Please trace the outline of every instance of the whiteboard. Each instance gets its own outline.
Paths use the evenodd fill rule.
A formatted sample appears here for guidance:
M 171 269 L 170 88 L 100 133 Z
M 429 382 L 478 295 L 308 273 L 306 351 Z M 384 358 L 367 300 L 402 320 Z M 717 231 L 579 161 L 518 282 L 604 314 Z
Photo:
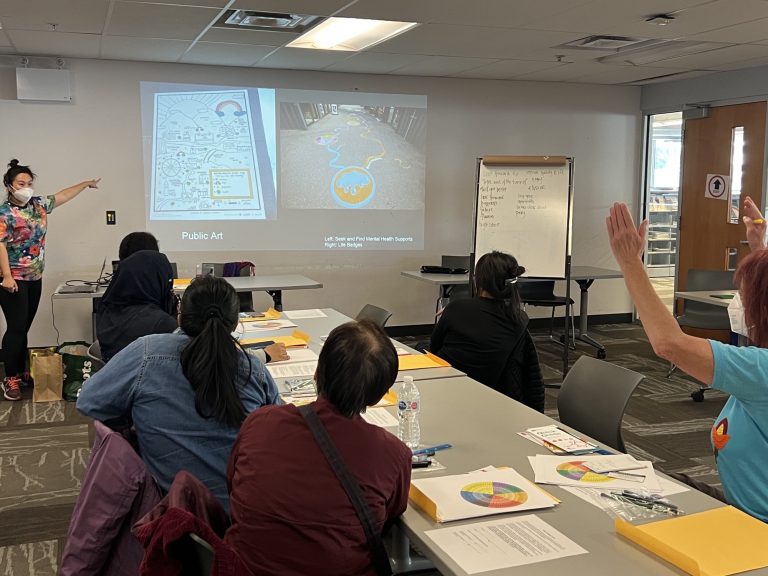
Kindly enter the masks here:
M 567 259 L 570 254 L 571 214 L 571 162 L 566 158 L 564 163 L 555 165 L 487 165 L 481 162 L 479 166 L 475 219 L 474 250 L 476 261 L 484 254 L 496 250 L 512 254 L 526 269 L 526 277 L 565 278 Z

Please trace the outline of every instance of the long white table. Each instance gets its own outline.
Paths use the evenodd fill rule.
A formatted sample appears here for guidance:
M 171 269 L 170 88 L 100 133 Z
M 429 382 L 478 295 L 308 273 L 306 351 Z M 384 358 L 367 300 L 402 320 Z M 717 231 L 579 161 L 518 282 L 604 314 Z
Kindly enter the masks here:
M 735 290 L 708 290 L 706 291 L 683 291 L 674 293 L 675 298 L 694 301 L 721 307 L 728 307 L 737 291 Z
M 309 348 L 319 354 L 322 348 L 324 338 L 336 327 L 352 319 L 334 309 L 328 308 L 321 310 L 327 316 L 319 318 L 305 318 L 292 321 L 298 325 L 298 329 L 310 335 Z M 401 381 L 405 375 L 412 376 L 416 381 L 427 380 L 437 380 L 465 376 L 464 372 L 452 367 L 436 367 L 398 372 L 397 381 Z M 250 333 L 247 337 L 262 337 L 266 338 L 289 335 L 297 328 L 285 328 L 278 330 L 258 332 L 258 334 Z M 410 352 L 415 354 L 419 352 L 406 346 L 400 342 L 395 342 L 397 347 L 406 349 Z
M 422 445 L 449 443 L 454 447 L 437 453 L 436 459 L 448 468 L 437 472 L 414 471 L 413 478 L 463 473 L 489 465 L 510 466 L 533 482 L 533 472 L 526 457 L 539 453 L 549 454 L 545 449 L 516 434 L 526 428 L 551 424 L 553 420 L 466 377 L 420 381 Z M 533 576 L 549 576 L 553 574 L 567 574 L 571 576 L 592 576 L 598 574 L 620 574 L 624 576 L 679 575 L 683 573 L 645 550 L 615 534 L 613 519 L 602 510 L 556 486 L 544 486 L 546 490 L 562 501 L 556 508 L 532 512 L 587 550 L 587 554 L 502 570 L 483 572 L 483 576 L 520 575 Z M 506 514 L 440 525 L 419 510 L 409 505 L 400 522 L 401 528 L 414 545 L 432 561 L 442 574 L 464 576 L 468 574 L 426 536 L 426 531 L 448 525 L 453 526 L 504 518 Z M 692 489 L 669 497 L 687 514 L 722 506 L 720 502 Z M 768 568 L 748 573 L 768 575 Z M 400 567 L 407 567 L 407 560 L 399 558 Z
M 285 275 L 230 277 L 223 278 L 238 292 L 248 292 L 265 291 L 273 298 L 275 310 L 283 310 L 282 291 L 289 290 L 318 289 L 323 287 L 323 284 L 302 275 Z M 84 293 L 60 293 L 63 284 L 58 286 L 52 296 L 53 300 L 82 299 L 88 299 L 92 300 L 93 321 L 92 332 L 95 340 L 95 315 L 99 301 L 106 291 L 106 286 L 99 286 L 96 292 Z M 178 294 L 183 293 L 184 287 L 175 289 Z
M 623 277 L 621 271 L 590 266 L 573 266 L 571 268 L 571 274 L 570 278 L 578 284 L 580 289 L 580 308 L 579 325 L 576 339 L 577 339 L 598 349 L 598 357 L 605 358 L 605 350 L 603 346 L 588 334 L 588 321 L 589 289 L 595 280 L 606 279 L 615 279 Z M 469 274 L 425 274 L 418 271 L 402 271 L 400 275 L 438 286 L 440 290 L 440 302 L 449 299 L 454 286 L 469 284 Z M 541 279 L 536 277 L 520 277 L 521 281 Z

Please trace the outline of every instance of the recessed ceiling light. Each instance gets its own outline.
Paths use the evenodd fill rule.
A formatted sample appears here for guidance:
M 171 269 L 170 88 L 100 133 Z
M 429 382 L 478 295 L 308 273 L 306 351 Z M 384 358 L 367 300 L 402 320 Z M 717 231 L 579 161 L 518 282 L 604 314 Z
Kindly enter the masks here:
M 394 37 L 418 25 L 419 24 L 411 22 L 386 21 L 332 17 L 314 27 L 298 38 L 288 44 L 287 47 L 314 49 L 348 51 L 360 51 Z
M 646 20 L 647 23 L 653 24 L 661 26 L 665 26 L 671 23 L 675 20 L 674 16 L 667 14 L 659 14 L 648 17 Z

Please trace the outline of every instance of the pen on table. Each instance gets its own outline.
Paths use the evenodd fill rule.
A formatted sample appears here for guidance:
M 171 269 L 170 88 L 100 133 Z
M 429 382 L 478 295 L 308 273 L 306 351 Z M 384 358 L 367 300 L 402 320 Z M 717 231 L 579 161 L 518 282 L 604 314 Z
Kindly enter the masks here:
M 761 218 L 757 218 L 752 220 L 752 222 L 755 224 L 761 224 L 765 223 L 765 219 Z
M 428 460 L 412 462 L 412 468 L 426 468 L 432 465 L 432 461 L 428 459 Z
M 433 446 L 417 449 L 412 451 L 412 455 L 426 454 L 430 452 L 434 453 L 435 452 L 441 450 L 447 449 L 453 446 L 450 444 L 442 444 L 440 445 Z

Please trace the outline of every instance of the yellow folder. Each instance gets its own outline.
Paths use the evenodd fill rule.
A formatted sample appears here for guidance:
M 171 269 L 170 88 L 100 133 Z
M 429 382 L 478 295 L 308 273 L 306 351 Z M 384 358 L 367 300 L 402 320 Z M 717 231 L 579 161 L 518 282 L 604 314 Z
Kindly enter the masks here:
M 424 354 L 418 354 L 398 356 L 399 368 L 400 371 L 419 369 L 442 367 L 450 367 L 450 364 L 444 360 L 428 352 Z
M 184 289 L 188 287 L 191 283 L 193 279 L 189 278 L 182 278 L 178 279 L 173 279 L 173 289 L 175 290 Z
M 711 510 L 636 526 L 618 518 L 615 523 L 617 532 L 677 567 L 694 576 L 726 576 L 768 566 L 768 548 L 764 545 L 768 540 L 768 525 L 731 506 L 725 506 Z
M 255 338 L 241 339 L 240 342 L 243 346 L 250 344 L 254 344 L 262 342 L 272 341 L 276 343 L 283 343 L 287 348 L 294 347 L 306 347 L 310 340 L 310 336 L 306 333 L 299 330 L 295 330 L 292 334 L 288 336 L 267 337 Z
M 268 310 L 260 314 L 256 313 L 241 313 L 240 322 L 253 322 L 273 320 L 279 319 L 282 314 L 273 308 L 269 308 Z

